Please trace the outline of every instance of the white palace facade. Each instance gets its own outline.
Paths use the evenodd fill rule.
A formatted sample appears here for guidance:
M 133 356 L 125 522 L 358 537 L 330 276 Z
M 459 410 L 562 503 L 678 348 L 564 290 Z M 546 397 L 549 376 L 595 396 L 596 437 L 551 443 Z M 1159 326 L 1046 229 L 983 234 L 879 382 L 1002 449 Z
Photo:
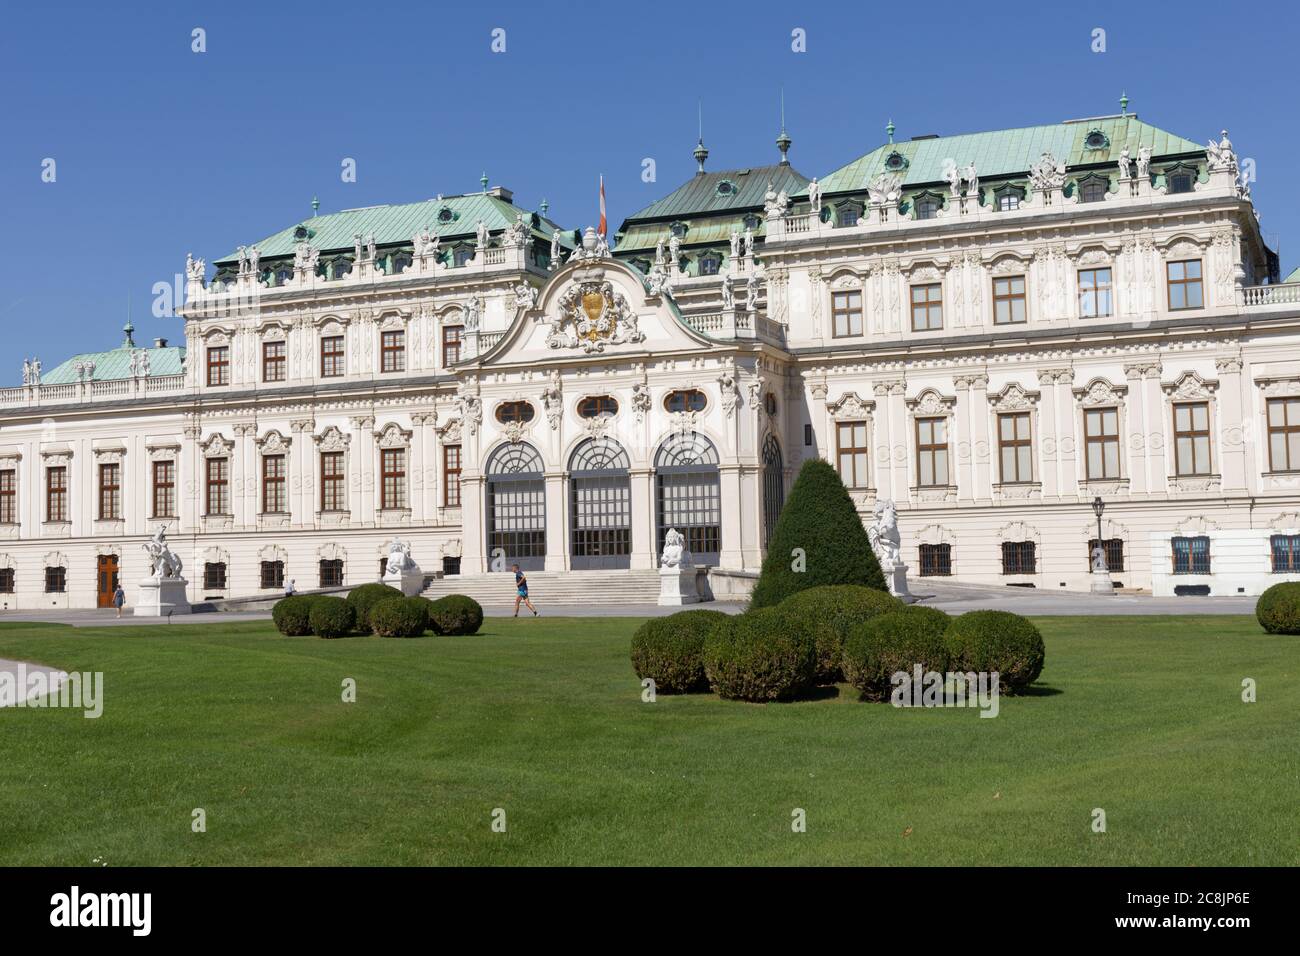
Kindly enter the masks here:
M 538 580 L 577 580 L 594 594 L 634 580 L 657 592 L 656 559 L 669 526 L 683 531 L 715 594 L 743 592 L 761 565 L 766 538 L 802 460 L 818 455 L 834 463 L 868 523 L 877 500 L 893 499 L 914 591 L 928 578 L 1085 591 L 1098 520 L 1115 582 L 1160 594 L 1251 594 L 1300 572 L 1300 283 L 1282 282 L 1226 133 L 1201 146 L 1122 114 L 982 134 L 893 140 L 814 180 L 794 170 L 783 131 L 777 164 L 712 171 L 701 143 L 696 176 L 627 220 L 612 238 L 562 228 L 500 187 L 419 202 L 313 215 L 212 263 L 188 263 L 183 345 L 154 340 L 77 355 L 46 371 L 25 362 L 24 384 L 0 390 L 0 608 L 102 606 L 119 576 L 130 601 L 149 568 L 142 542 L 161 525 L 185 564 L 192 602 L 375 581 L 392 541 L 403 540 L 426 573 L 456 575 L 459 588 L 506 587 L 493 573 L 518 561 Z

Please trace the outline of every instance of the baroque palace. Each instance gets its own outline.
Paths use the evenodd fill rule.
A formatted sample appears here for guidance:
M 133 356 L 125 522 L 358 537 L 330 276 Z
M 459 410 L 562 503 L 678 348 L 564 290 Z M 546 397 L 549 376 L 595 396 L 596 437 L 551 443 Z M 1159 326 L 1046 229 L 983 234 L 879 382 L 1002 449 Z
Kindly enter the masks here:
M 71 357 L 47 371 L 26 361 L 23 385 L 0 390 L 0 607 L 105 605 L 119 574 L 129 599 L 150 568 L 142 543 L 163 525 L 198 601 L 375 581 L 394 539 L 408 543 L 420 567 L 463 590 L 511 588 L 492 573 L 518 561 L 543 593 L 578 587 L 583 600 L 653 600 L 665 531 L 680 530 L 715 595 L 745 592 L 800 461 L 818 455 L 835 464 L 867 522 L 878 500 L 896 502 L 904 558 L 919 593 L 926 577 L 1086 591 L 1098 530 L 1116 584 L 1160 593 L 1250 594 L 1300 569 L 1300 283 L 1282 282 L 1226 132 L 1203 145 L 1141 122 L 1123 103 L 1121 114 L 969 135 L 895 138 L 817 179 L 795 171 L 783 130 L 774 164 L 712 171 L 702 142 L 693 178 L 628 219 L 612 238 L 561 227 L 499 187 L 424 201 L 313 215 L 213 262 L 188 261 L 183 345 L 135 343 L 129 323 L 119 348 Z

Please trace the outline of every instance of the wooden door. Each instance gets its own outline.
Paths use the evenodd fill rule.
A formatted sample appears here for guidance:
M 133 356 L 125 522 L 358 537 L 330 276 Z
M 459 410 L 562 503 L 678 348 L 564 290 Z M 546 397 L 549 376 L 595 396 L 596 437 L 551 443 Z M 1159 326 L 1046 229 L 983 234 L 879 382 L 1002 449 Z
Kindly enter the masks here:
M 97 607 L 104 608 L 113 606 L 113 596 L 116 590 L 119 578 L 117 557 L 110 555 L 98 556 L 97 563 Z

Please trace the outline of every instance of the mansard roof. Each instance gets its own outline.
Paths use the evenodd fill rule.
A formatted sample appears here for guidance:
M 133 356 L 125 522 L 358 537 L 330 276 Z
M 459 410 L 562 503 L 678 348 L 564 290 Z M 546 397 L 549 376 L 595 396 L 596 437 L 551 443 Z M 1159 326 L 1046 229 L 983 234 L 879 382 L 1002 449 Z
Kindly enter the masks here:
M 71 357 L 52 369 L 42 372 L 40 379 L 41 385 L 54 385 L 74 383 L 80 380 L 76 366 L 93 363 L 92 381 L 105 381 L 134 378 L 131 366 L 132 356 L 140 351 L 148 355 L 148 377 L 180 374 L 186 349 L 178 346 L 148 347 L 141 348 L 125 342 L 114 349 L 98 352 L 80 353 Z
M 302 238 L 296 234 L 300 227 L 306 227 L 306 240 L 322 252 L 354 249 L 355 235 L 373 236 L 377 246 L 408 242 L 425 227 L 444 240 L 457 237 L 472 237 L 481 219 L 492 233 L 502 230 L 514 223 L 518 214 L 523 212 L 534 236 L 549 242 L 554 229 L 561 229 L 563 246 L 574 248 L 574 237 L 548 218 L 514 205 L 509 191 L 496 187 L 484 192 L 439 197 L 414 203 L 377 205 L 312 216 L 256 242 L 262 260 L 292 255 Z M 218 266 L 238 262 L 238 252 L 214 261 Z M 440 216 L 444 209 L 449 210 L 450 218 Z
M 771 165 L 698 173 L 671 193 L 628 217 L 617 232 L 616 254 L 653 248 L 672 222 L 680 220 L 689 222 L 691 228 L 684 240 L 686 247 L 702 243 L 726 243 L 733 231 L 744 231 L 744 216 L 751 212 L 762 212 L 769 181 L 776 192 L 785 191 L 789 196 L 805 192 L 809 179 L 787 164 Z M 764 232 L 761 224 L 755 232 L 761 239 Z M 725 182 L 731 185 L 720 190 Z
M 1205 146 L 1140 121 L 1135 113 L 1075 120 L 1054 124 L 949 136 L 931 137 L 884 144 L 820 179 L 823 194 L 862 191 L 878 176 L 889 171 L 885 160 L 896 151 L 906 162 L 904 186 L 944 182 L 946 169 L 952 162 L 964 167 L 973 161 L 981 180 L 1026 173 L 1045 151 L 1069 167 L 1116 163 L 1125 145 L 1134 161 L 1141 147 L 1151 147 L 1153 159 L 1205 153 Z M 1088 148 L 1087 139 L 1094 130 L 1103 133 L 1107 144 L 1101 148 Z

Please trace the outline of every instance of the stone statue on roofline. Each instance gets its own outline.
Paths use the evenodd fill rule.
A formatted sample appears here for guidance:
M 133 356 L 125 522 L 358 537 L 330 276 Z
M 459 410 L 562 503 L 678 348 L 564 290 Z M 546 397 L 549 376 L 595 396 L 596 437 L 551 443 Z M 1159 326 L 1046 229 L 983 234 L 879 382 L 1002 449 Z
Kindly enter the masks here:
M 656 243 L 655 260 L 656 264 L 662 265 L 665 261 L 665 240 L 661 235 Z
M 979 193 L 979 179 L 976 165 L 973 161 L 966 166 L 964 173 L 964 177 L 967 183 L 965 194 L 967 198 L 978 197 Z
M 551 238 L 549 270 L 553 271 L 559 267 L 561 260 L 561 230 L 555 229 L 552 234 Z
M 734 293 L 732 283 L 732 277 L 730 272 L 724 272 L 722 276 L 722 285 L 721 287 L 723 308 L 729 310 L 734 308 Z
M 746 227 L 743 237 L 743 249 L 745 258 L 753 258 L 755 236 L 752 228 Z
M 1237 169 L 1237 160 L 1230 140 L 1229 140 L 1226 129 L 1221 131 L 1221 139 L 1217 143 L 1211 139 L 1207 147 L 1207 155 L 1209 168 L 1211 172 L 1223 170 L 1230 171 L 1235 173 Z
M 1118 162 L 1119 175 L 1121 179 L 1129 179 L 1131 176 L 1131 170 L 1130 149 L 1126 144 L 1121 150 Z
M 1136 164 L 1137 170 L 1137 177 L 1140 179 L 1149 179 L 1152 150 L 1151 146 L 1143 146 L 1139 148 Z
M 681 238 L 674 234 L 669 237 L 668 243 L 670 262 L 670 272 L 674 272 L 679 271 L 681 259 Z
M 738 231 L 733 229 L 730 234 L 729 242 L 730 248 L 730 256 L 733 260 L 740 257 L 741 237 Z
M 821 188 L 815 176 L 810 182 L 808 188 L 808 194 L 810 206 L 810 210 L 813 216 L 819 216 L 822 203 Z
M 954 161 L 951 165 L 945 168 L 945 176 L 950 188 L 951 197 L 955 199 L 959 198 L 961 194 L 961 171 Z
M 476 249 L 483 249 L 487 247 L 489 234 L 488 229 L 484 221 L 480 219 L 477 223 L 476 230 Z

